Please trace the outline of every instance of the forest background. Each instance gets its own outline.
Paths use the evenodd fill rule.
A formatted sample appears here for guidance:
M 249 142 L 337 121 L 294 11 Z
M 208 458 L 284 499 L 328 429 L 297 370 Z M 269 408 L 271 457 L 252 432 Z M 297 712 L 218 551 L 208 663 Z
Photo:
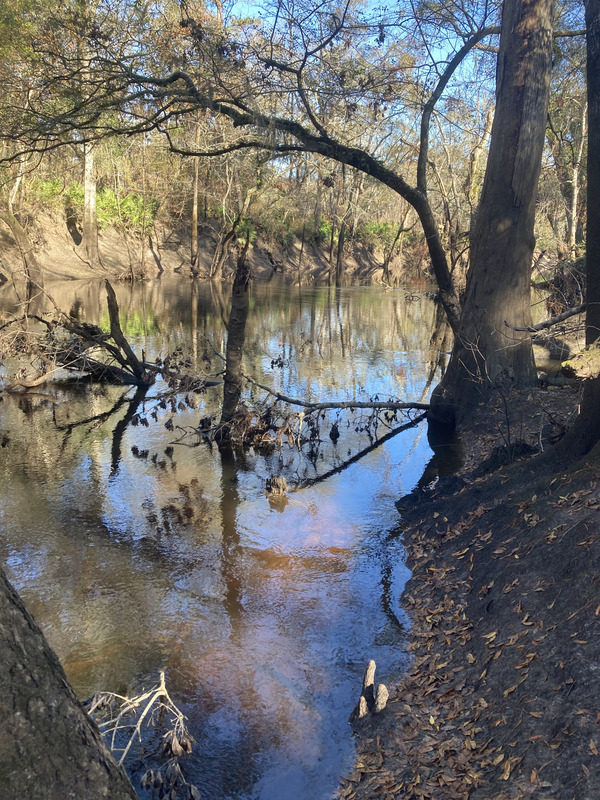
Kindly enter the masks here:
M 292 281 L 395 283 L 433 277 L 425 235 L 413 205 L 373 175 L 294 144 L 291 134 L 262 131 L 272 142 L 272 150 L 251 148 L 251 135 L 240 138 L 237 122 L 186 96 L 163 92 L 160 86 L 125 87 L 124 74 L 134 69 L 156 76 L 187 69 L 205 92 L 206 85 L 259 100 L 272 116 L 293 120 L 315 114 L 326 123 L 328 137 L 367 154 L 421 189 L 419 170 L 428 172 L 426 193 L 455 283 L 463 288 L 469 261 L 469 234 L 481 192 L 495 104 L 495 74 L 499 30 L 500 3 L 402 3 L 394 10 L 361 3 L 334 6 L 234 4 L 80 2 L 37 5 L 35 0 L 20 0 L 1 11 L 0 50 L 3 87 L 0 192 L 3 250 L 0 272 L 9 277 L 25 268 L 38 275 L 37 259 L 50 277 L 54 271 L 104 274 L 103 268 L 125 267 L 134 278 L 173 269 L 217 280 L 232 272 L 237 242 L 249 236 L 258 267 L 284 271 Z M 580 4 L 561 3 L 558 9 L 554 47 L 551 97 L 536 212 L 537 261 L 571 273 L 584 249 L 586 157 L 585 45 Z M 293 84 L 298 65 L 303 68 L 301 91 Z

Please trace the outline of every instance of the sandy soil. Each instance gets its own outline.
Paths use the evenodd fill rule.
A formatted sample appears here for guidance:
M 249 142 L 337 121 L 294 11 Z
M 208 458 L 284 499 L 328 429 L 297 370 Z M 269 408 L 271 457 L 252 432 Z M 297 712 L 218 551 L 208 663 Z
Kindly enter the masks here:
M 27 228 L 37 259 L 49 280 L 118 277 L 128 279 L 133 275 L 151 277 L 173 272 L 189 275 L 190 241 L 189 231 L 183 230 L 171 230 L 157 224 L 147 240 L 142 241 L 139 236 L 125 234 L 113 228 L 99 233 L 99 245 L 101 265 L 100 270 L 91 270 L 81 246 L 76 244 L 68 230 L 64 214 L 42 215 L 28 223 Z M 291 283 L 327 283 L 330 268 L 327 250 L 307 245 L 302 249 L 298 241 L 285 253 L 277 242 L 267 241 L 259 236 L 248 255 L 255 277 L 265 280 L 277 273 L 284 273 Z M 377 253 L 371 254 L 358 245 L 345 261 L 345 281 L 349 283 L 380 283 L 382 279 L 381 258 Z M 8 278 L 23 277 L 23 264 L 21 255 L 7 228 L 0 223 L 0 274 Z M 200 273 L 208 276 L 217 238 L 215 228 L 207 225 L 200 236 Z M 231 271 L 235 268 L 236 251 L 234 247 L 226 267 Z

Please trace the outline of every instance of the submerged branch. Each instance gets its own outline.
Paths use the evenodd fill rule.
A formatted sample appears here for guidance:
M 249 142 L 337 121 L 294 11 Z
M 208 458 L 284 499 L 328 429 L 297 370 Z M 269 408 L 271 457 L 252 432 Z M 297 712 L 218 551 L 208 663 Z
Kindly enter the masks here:
M 367 455 L 392 438 L 402 432 L 416 426 L 426 418 L 426 413 L 422 413 L 412 420 L 390 431 L 383 436 L 336 467 L 314 478 L 303 481 L 296 486 L 293 491 L 296 491 L 319 483 L 341 472 Z
M 261 389 L 277 399 L 288 404 L 295 405 L 305 408 L 311 411 L 330 409 L 346 409 L 401 410 L 417 410 L 426 411 L 430 408 L 428 403 L 414 402 L 382 401 L 335 401 L 313 402 L 305 401 L 282 394 L 263 384 L 262 384 L 246 375 L 243 375 L 246 379 Z

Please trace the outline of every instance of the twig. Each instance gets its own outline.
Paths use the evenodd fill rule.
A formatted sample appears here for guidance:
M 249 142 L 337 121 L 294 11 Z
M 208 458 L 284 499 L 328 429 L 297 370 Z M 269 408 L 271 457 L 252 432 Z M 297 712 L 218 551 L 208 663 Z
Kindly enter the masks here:
M 102 693 L 98 699 L 94 699 L 89 710 L 90 714 L 94 713 L 97 709 L 113 700 L 117 700 L 121 703 L 118 715 L 114 718 L 98 723 L 98 727 L 103 730 L 104 735 L 111 734 L 110 747 L 112 751 L 121 750 L 121 755 L 118 762 L 119 766 L 123 764 L 135 739 L 142 740 L 141 733 L 143 722 L 155 709 L 155 705 L 158 701 L 158 708 L 164 708 L 170 712 L 173 718 L 173 729 L 165 735 L 172 753 L 176 757 L 191 751 L 191 738 L 184 723 L 185 717 L 172 701 L 166 688 L 164 672 L 161 670 L 159 684 L 143 694 L 132 699 L 108 692 Z M 130 722 L 126 721 L 128 716 L 135 715 L 139 709 L 143 709 L 135 725 L 132 733 L 125 747 L 121 749 L 116 747 L 116 738 L 119 731 L 130 726 Z

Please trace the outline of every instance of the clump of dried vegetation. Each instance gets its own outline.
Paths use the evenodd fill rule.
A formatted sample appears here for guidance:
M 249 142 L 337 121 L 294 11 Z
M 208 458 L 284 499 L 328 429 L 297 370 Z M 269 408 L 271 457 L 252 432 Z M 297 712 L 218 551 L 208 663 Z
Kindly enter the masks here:
M 158 685 L 132 698 L 126 697 L 110 692 L 100 692 L 86 702 L 88 712 L 96 721 L 120 766 L 124 766 L 136 758 L 138 763 L 152 762 L 153 766 L 144 770 L 140 778 L 140 785 L 142 789 L 151 791 L 152 798 L 171 800 L 199 800 L 200 793 L 197 787 L 187 781 L 179 761 L 183 756 L 192 752 L 193 739 L 186 725 L 186 718 L 171 698 L 165 684 L 165 674 L 161 671 Z

